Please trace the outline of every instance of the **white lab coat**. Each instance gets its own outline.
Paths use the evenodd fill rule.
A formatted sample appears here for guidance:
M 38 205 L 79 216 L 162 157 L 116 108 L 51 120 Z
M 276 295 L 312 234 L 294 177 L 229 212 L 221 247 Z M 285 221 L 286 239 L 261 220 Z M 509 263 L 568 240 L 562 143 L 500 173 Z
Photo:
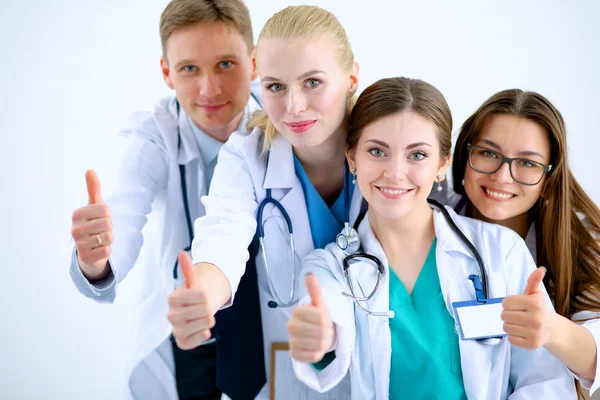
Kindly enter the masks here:
M 302 275 L 311 273 L 316 275 L 323 289 L 324 297 L 337 331 L 336 359 L 320 373 L 307 363 L 293 362 L 297 376 L 315 390 L 325 391 L 335 386 L 349 368 L 351 376 L 353 399 L 388 399 L 390 377 L 391 337 L 388 317 L 368 316 L 340 292 L 348 290 L 342 267 L 344 253 L 333 244 L 322 250 L 318 250 L 306 257 L 303 264 Z M 544 349 L 529 351 L 512 346 L 505 337 L 497 346 L 484 346 L 473 340 L 459 340 L 460 362 L 466 394 L 469 399 L 489 400 L 508 399 L 576 399 L 573 379 L 564 365 Z M 532 259 L 523 241 L 509 229 L 458 216 L 448 208 L 458 227 L 480 252 L 487 272 L 490 298 L 522 293 L 528 277 L 535 267 Z M 471 274 L 480 274 L 477 262 L 467 247 L 451 229 L 441 212 L 434 208 L 434 223 L 437 240 L 436 259 L 442 293 L 449 313 L 454 316 L 451 302 L 475 299 L 473 284 L 467 277 Z M 368 310 L 385 311 L 389 309 L 389 269 L 386 257 L 370 226 L 367 215 L 359 228 L 359 235 L 364 251 L 379 258 L 386 269 L 379 289 L 372 299 L 363 304 Z M 359 288 L 369 291 L 375 286 L 376 269 L 364 263 L 355 263 L 351 268 L 353 283 L 358 295 L 365 295 Z M 435 382 L 418 382 L 414 385 L 432 385 L 432 397 L 435 393 Z M 310 302 L 310 298 L 303 298 L 302 303 Z M 553 307 L 547 298 L 548 309 Z
M 185 164 L 188 202 L 192 221 L 205 213 L 199 198 L 209 192 L 205 182 L 203 162 L 196 137 L 189 124 L 185 111 L 181 108 L 177 119 L 175 96 L 163 99 L 151 112 L 139 112 L 132 117 L 130 127 L 121 132 L 129 141 L 114 193 L 106 199 L 111 209 L 115 241 L 109 261 L 115 279 L 92 286 L 82 274 L 78 265 L 74 248 L 71 261 L 70 272 L 77 289 L 86 296 L 100 302 L 114 302 L 117 290 L 117 284 L 125 278 L 138 259 L 144 240 L 142 229 L 148 220 L 148 214 L 152 211 L 152 219 L 160 218 L 160 234 L 159 243 L 151 243 L 159 248 L 159 260 L 143 259 L 149 263 L 137 267 L 146 269 L 140 289 L 140 305 L 136 310 L 135 335 L 129 368 L 133 370 L 143 359 L 153 376 L 147 378 L 159 381 L 163 394 L 154 393 L 151 398 L 163 397 L 174 400 L 178 399 L 176 387 L 171 365 L 163 359 L 166 352 L 173 359 L 168 339 L 172 328 L 166 317 L 168 312 L 168 297 L 176 287 L 172 274 L 178 252 L 190 245 L 183 202 L 179 166 Z M 238 135 L 246 134 L 245 121 L 253 111 L 261 108 L 251 95 Z M 252 92 L 260 96 L 259 82 L 254 82 Z M 178 151 L 177 126 L 181 135 L 181 150 Z M 163 356 L 154 350 L 159 346 L 164 347 Z M 139 397 L 129 392 L 128 387 L 125 395 Z
M 258 206 L 266 198 L 266 189 L 272 189 L 272 197 L 280 202 L 291 218 L 293 228 L 295 245 L 296 276 L 299 276 L 302 258 L 314 249 L 305 198 L 301 184 L 296 175 L 291 144 L 281 134 L 275 138 L 269 153 L 262 153 L 263 132 L 256 128 L 249 136 L 233 135 L 220 151 L 209 196 L 202 198 L 207 214 L 195 222 L 195 236 L 192 247 L 193 262 L 210 262 L 222 270 L 231 284 L 232 302 L 248 258 L 247 248 L 256 232 L 257 224 L 256 217 Z M 292 276 L 288 229 L 278 210 L 270 204 L 264 209 L 265 239 L 269 266 L 274 285 L 283 301 L 289 301 Z M 292 308 L 271 309 L 266 305 L 272 298 L 268 285 L 261 251 L 257 258 L 257 270 L 267 376 L 267 383 L 256 398 L 269 399 L 269 374 L 272 342 L 288 342 L 287 324 Z M 312 391 L 296 379 L 293 372 L 289 352 L 284 352 L 276 363 L 275 378 L 277 399 L 345 399 L 349 397 L 349 384 L 346 380 L 334 391 L 324 395 Z M 362 197 L 359 190 L 354 190 L 350 208 L 350 220 L 354 221 L 358 215 Z M 304 291 L 304 284 L 297 281 L 297 289 Z
M 584 379 L 574 373 L 573 376 L 579 380 L 583 388 L 588 389 L 591 395 L 600 388 L 600 313 L 592 311 L 582 311 L 573 315 L 571 320 L 581 325 L 591 333 L 596 343 L 596 365 L 595 380 Z M 532 223 L 524 241 L 537 264 L 537 243 L 535 223 Z M 455 209 L 462 196 L 453 191 L 451 185 L 448 185 L 447 198 L 441 200 Z M 583 214 L 578 212 L 577 214 L 585 227 L 589 229 L 591 223 L 587 217 Z M 456 211 L 461 215 L 464 215 L 466 211 L 466 204 Z M 590 231 L 593 238 L 600 240 L 596 232 Z

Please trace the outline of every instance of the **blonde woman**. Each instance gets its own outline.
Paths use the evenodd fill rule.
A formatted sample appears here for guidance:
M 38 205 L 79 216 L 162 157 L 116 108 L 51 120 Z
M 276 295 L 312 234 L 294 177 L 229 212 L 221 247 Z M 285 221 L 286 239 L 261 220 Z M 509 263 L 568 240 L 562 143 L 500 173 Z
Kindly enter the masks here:
M 194 266 L 181 255 L 189 288 L 178 289 L 171 295 L 169 316 L 178 345 L 183 348 L 194 348 L 209 338 L 216 311 L 233 304 L 240 279 L 252 279 L 253 272 L 245 268 L 249 254 L 247 249 L 258 231 L 263 240 L 257 259 L 256 275 L 262 323 L 265 367 L 269 372 L 272 344 L 288 340 L 286 326 L 291 308 L 304 290 L 296 283 L 301 259 L 315 248 L 321 248 L 335 239 L 347 222 L 352 223 L 358 214 L 362 197 L 351 182 L 344 155 L 350 106 L 358 84 L 358 67 L 344 29 L 332 13 L 314 6 L 294 6 L 278 12 L 265 25 L 257 41 L 256 62 L 262 85 L 264 110 L 250 121 L 251 135 L 234 135 L 221 150 L 209 196 L 202 198 L 207 214 L 196 221 L 192 251 Z M 275 374 L 286 398 L 348 398 L 348 381 L 326 396 L 311 391 L 294 377 L 290 356 L 277 360 Z M 268 398 L 268 383 L 256 398 Z M 245 325 L 239 324 L 239 336 L 245 335 Z M 248 365 L 249 369 L 260 367 Z

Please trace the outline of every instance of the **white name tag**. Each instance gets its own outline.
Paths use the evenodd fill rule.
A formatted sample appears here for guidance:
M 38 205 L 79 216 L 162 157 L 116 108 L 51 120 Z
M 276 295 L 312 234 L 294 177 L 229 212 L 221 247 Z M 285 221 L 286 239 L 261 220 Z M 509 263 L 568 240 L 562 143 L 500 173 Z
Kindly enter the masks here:
M 501 318 L 502 306 L 502 302 L 503 298 L 488 299 L 484 304 L 475 300 L 469 301 L 456 302 L 452 303 L 454 309 L 459 330 L 459 335 L 462 340 L 469 340 L 501 337 L 508 335 L 503 330 L 503 322 Z

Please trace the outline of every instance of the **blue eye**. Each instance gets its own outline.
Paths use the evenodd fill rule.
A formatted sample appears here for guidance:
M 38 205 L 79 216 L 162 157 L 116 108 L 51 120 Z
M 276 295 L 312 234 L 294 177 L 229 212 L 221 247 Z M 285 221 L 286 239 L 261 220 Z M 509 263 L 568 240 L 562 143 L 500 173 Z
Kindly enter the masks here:
M 267 85 L 267 89 L 273 92 L 278 92 L 284 90 L 284 86 L 280 84 L 276 83 L 273 84 L 268 86 Z
M 426 159 L 426 154 L 423 152 L 419 151 L 419 152 L 412 153 L 409 157 L 413 160 L 415 161 L 419 161 L 424 159 L 425 157 Z
M 189 72 L 193 72 L 197 71 L 197 67 L 193 65 L 185 65 L 183 68 L 184 71 Z
M 310 88 L 315 88 L 319 86 L 320 86 L 321 82 L 319 80 L 315 79 L 308 79 L 306 82 L 306 86 L 308 86 Z
M 370 149 L 369 152 L 372 156 L 379 158 L 385 156 L 385 152 L 383 150 L 376 148 L 372 148 L 374 149 Z
M 223 61 L 219 63 L 220 68 L 225 69 L 231 68 L 230 67 L 234 64 L 230 61 Z

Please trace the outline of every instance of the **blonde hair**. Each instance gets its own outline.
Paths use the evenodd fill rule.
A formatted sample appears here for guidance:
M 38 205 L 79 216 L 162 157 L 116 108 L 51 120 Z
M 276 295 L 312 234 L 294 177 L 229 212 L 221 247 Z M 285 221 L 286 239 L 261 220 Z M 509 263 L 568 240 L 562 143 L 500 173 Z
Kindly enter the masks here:
M 344 71 L 350 71 L 354 63 L 354 55 L 346 31 L 333 13 L 316 6 L 301 5 L 303 6 L 290 6 L 273 15 L 265 24 L 258 38 L 257 45 L 264 39 L 272 38 L 285 39 L 291 39 L 299 37 L 305 37 L 314 38 L 327 37 L 331 39 L 337 47 L 336 51 L 339 63 Z M 278 133 L 265 111 L 259 110 L 252 115 L 247 124 L 247 128 L 250 132 L 258 126 L 264 133 L 263 151 L 267 150 Z M 355 96 L 348 100 L 348 115 L 356 101 Z
M 241 0 L 172 0 L 163 11 L 160 21 L 160 34 L 163 56 L 167 62 L 167 41 L 175 30 L 190 26 L 208 22 L 216 23 L 218 22 L 233 26 L 244 39 L 247 45 L 250 54 L 254 46 L 252 27 L 250 16 L 248 9 Z

